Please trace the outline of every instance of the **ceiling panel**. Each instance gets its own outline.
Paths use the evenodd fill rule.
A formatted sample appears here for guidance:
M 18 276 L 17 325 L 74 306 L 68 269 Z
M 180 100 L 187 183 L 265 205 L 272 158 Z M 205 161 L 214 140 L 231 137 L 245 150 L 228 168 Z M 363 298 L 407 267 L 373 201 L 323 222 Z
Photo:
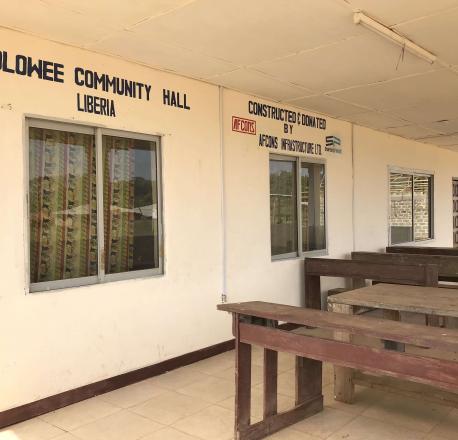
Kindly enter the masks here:
M 240 91 L 279 101 L 311 95 L 311 91 L 281 82 L 259 73 L 243 69 L 240 69 L 211 79 L 212 82 Z
M 316 1 L 302 0 L 284 0 L 280 2 L 276 0 L 200 0 L 174 12 L 143 23 L 133 29 L 137 32 L 155 40 L 165 41 L 241 65 L 246 65 L 294 53 L 306 49 L 312 48 L 361 33 L 362 29 L 353 24 L 351 8 L 337 0 Z
M 453 100 L 458 100 L 458 74 L 445 70 L 440 70 L 433 72 L 389 81 L 365 86 L 357 87 L 331 93 L 329 95 L 348 102 L 374 109 L 385 111 L 393 110 L 399 108 L 421 106 L 438 105 Z
M 42 36 L 49 39 L 79 45 L 83 45 L 90 42 L 95 41 L 112 30 L 105 25 L 101 16 L 85 16 L 79 13 L 60 7 L 51 6 L 39 0 L 22 0 L 19 8 L 17 2 L 12 2 L 2 1 L 1 5 L 0 24 L 12 28 L 27 31 L 32 34 Z
M 387 25 L 392 25 L 432 14 L 451 8 L 458 5 L 458 0 L 370 0 L 347 0 L 350 5 L 357 9 L 361 9 L 369 15 L 377 19 Z
M 300 85 L 318 92 L 323 92 L 382 81 L 412 74 L 431 71 L 438 68 L 407 52 L 401 57 L 401 48 L 378 35 L 366 30 L 366 34 L 323 47 L 278 60 L 261 63 L 251 67 L 252 68 Z
M 396 135 L 403 137 L 414 139 L 421 139 L 423 138 L 437 136 L 438 134 L 437 132 L 419 126 L 413 125 L 408 125 L 399 127 L 391 128 L 387 128 L 383 130 L 387 132 Z
M 133 25 L 149 17 L 160 15 L 189 3 L 194 0 L 131 0 L 127 1 L 121 0 L 42 0 L 46 3 L 55 6 L 66 8 L 86 15 L 103 17 L 103 21 L 110 26 L 116 28 L 125 28 Z
M 359 125 L 365 126 L 376 129 L 382 129 L 392 127 L 399 127 L 407 125 L 408 123 L 407 121 L 400 118 L 393 117 L 391 114 L 382 113 L 378 112 L 363 112 L 349 115 L 342 119 L 355 123 Z
M 458 8 L 456 8 L 437 15 L 428 17 L 398 26 L 395 29 L 426 49 L 430 51 L 443 60 L 450 64 L 458 64 L 458 53 L 456 44 L 458 37 Z
M 318 96 L 305 97 L 303 98 L 290 100 L 288 103 L 298 107 L 337 117 L 342 117 L 353 114 L 360 113 L 366 109 L 331 98 L 325 95 L 320 95 Z
M 189 50 L 173 46 L 156 41 L 150 41 L 144 37 L 141 37 L 128 31 L 118 31 L 109 37 L 87 47 L 94 50 L 115 55 L 151 66 L 160 68 L 202 79 L 231 71 L 237 68 L 229 63 L 202 55 Z
M 454 134 L 456 135 L 445 136 L 441 136 L 429 137 L 421 139 L 421 141 L 441 146 L 449 146 L 458 145 L 458 134 Z
M 458 133 L 458 119 L 453 119 L 449 120 L 448 119 L 444 120 L 437 120 L 439 121 L 421 125 L 427 128 L 428 128 L 436 131 L 440 133 L 445 135 L 449 135 Z
M 439 102 L 429 103 L 426 105 L 419 105 L 412 107 L 402 108 L 396 109 L 391 112 L 394 116 L 400 117 L 417 124 L 423 125 L 443 120 L 452 120 L 458 118 L 458 98 L 454 98 L 450 97 L 449 99 L 443 99 Z

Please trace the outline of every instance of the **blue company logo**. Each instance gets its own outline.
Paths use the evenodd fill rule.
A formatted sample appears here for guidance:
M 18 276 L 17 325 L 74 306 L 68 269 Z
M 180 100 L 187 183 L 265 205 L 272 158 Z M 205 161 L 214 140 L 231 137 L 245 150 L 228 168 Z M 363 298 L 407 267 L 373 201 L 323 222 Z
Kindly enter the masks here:
M 329 147 L 340 147 L 341 145 L 341 141 L 339 137 L 331 135 L 333 136 L 326 136 L 326 146 Z
M 325 140 L 326 142 L 325 151 L 333 153 L 341 154 L 342 153 L 341 144 L 341 139 L 336 136 L 332 135 L 330 136 L 326 136 Z

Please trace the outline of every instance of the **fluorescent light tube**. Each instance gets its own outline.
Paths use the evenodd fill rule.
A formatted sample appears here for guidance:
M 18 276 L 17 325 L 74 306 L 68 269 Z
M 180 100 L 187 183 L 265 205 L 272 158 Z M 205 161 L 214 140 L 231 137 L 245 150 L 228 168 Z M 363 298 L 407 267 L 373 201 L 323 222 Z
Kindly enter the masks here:
M 410 40 L 398 34 L 389 28 L 366 15 L 360 11 L 355 11 L 353 16 L 355 24 L 360 24 L 398 45 L 404 48 L 413 54 L 432 64 L 434 63 L 437 57 L 435 55 L 416 44 Z

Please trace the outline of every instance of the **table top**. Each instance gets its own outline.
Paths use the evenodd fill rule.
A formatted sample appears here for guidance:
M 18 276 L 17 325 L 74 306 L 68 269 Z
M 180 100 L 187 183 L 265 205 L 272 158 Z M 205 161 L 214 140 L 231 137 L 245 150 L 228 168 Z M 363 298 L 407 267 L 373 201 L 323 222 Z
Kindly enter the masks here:
M 375 285 L 356 289 L 331 296 L 327 299 L 329 303 L 341 304 L 401 311 L 443 316 L 458 317 L 458 290 L 454 289 L 391 284 L 380 283 Z

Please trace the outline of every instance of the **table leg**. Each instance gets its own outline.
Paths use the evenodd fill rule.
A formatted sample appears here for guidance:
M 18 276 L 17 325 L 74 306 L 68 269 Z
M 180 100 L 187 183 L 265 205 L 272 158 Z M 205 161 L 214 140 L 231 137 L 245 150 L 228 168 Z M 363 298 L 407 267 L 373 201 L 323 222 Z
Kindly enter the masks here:
M 334 396 L 336 400 L 348 403 L 353 403 L 354 399 L 354 383 L 353 378 L 354 374 L 354 370 L 350 368 L 334 365 Z M 354 314 L 354 308 L 349 305 L 330 303 L 330 311 L 338 313 Z M 334 331 L 334 339 L 345 342 L 351 342 L 353 336 L 347 332 Z
M 401 352 L 405 352 L 405 344 L 393 341 L 386 340 L 384 343 L 385 349 L 389 350 L 393 350 Z M 383 310 L 383 315 L 384 319 L 386 319 L 396 321 L 401 321 L 401 316 L 400 312 L 396 310 L 384 309 Z

